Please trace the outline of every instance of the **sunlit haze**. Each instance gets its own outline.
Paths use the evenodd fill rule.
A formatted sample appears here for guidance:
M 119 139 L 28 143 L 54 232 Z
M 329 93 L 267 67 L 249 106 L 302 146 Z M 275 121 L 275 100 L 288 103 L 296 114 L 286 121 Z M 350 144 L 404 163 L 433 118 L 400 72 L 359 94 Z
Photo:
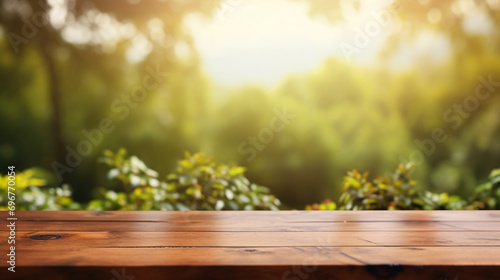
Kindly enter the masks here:
M 283 80 L 288 74 L 309 72 L 318 68 L 328 57 L 336 57 L 346 59 L 340 47 L 343 42 L 352 45 L 358 29 L 364 30 L 370 21 L 374 21 L 373 11 L 386 11 L 391 1 L 365 2 L 359 12 L 349 11 L 348 6 L 344 11 L 345 21 L 333 23 L 328 21 L 325 17 L 311 17 L 308 13 L 307 2 L 280 0 L 271 1 L 240 1 L 240 5 L 228 6 L 220 6 L 213 19 L 208 19 L 194 15 L 187 18 L 185 23 L 194 38 L 195 44 L 207 72 L 216 82 L 225 85 L 234 86 L 248 83 L 272 86 Z M 431 57 L 441 58 L 446 49 L 446 41 L 434 35 L 421 36 L 417 44 L 412 44 L 410 51 L 401 50 L 395 58 L 395 66 L 407 66 L 417 54 L 414 50 L 427 51 L 432 50 Z M 370 37 L 366 47 L 362 51 L 351 56 L 349 60 L 356 63 L 373 64 L 388 33 L 402 27 L 394 24 L 392 14 L 386 27 L 382 26 L 380 31 L 376 36 Z

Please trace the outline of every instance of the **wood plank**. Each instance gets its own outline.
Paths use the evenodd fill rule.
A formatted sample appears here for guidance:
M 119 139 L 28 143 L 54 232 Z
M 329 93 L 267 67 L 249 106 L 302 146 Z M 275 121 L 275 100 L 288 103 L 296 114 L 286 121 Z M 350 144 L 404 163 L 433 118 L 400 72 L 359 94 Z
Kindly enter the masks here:
M 464 221 L 487 222 L 500 222 L 500 211 L 446 211 L 441 211 L 221 211 L 118 211 L 17 211 L 15 216 L 22 220 L 76 221 L 91 220 L 112 221 L 153 221 L 186 222 L 206 222 L 207 220 L 222 221 L 239 221 L 244 218 L 247 221 L 260 221 L 264 220 L 273 221 L 311 222 L 322 221 L 336 222 L 373 221 Z M 2 211 L 4 216 L 7 217 L 7 211 Z
M 245 221 L 223 222 L 215 221 L 205 222 L 173 223 L 161 221 L 154 222 L 140 221 L 127 222 L 125 221 L 58 221 L 53 222 L 49 221 L 39 221 L 41 222 L 20 220 L 17 221 L 17 230 L 24 231 L 106 231 L 110 230 L 115 231 L 148 232 L 216 232 L 235 231 L 246 232 L 310 232 L 314 231 L 318 232 L 359 231 L 398 231 L 476 231 L 500 231 L 500 222 L 473 222 L 451 221 L 434 222 L 430 221 L 410 222 L 403 221 L 395 222 L 321 222 L 302 223 L 286 222 L 275 222 L 264 220 L 260 222 L 256 221 L 252 222 Z M 0 232 L 10 230 L 6 227 L 1 227 Z
M 284 265 L 326 265 L 330 266 L 347 265 L 377 265 L 444 266 L 498 266 L 500 262 L 500 247 L 341 247 L 277 247 L 271 248 L 253 247 L 237 248 L 181 247 L 179 248 L 135 248 L 131 249 L 115 248 L 81 248 L 53 251 L 49 250 L 45 251 L 26 249 L 20 249 L 16 251 L 17 266 L 114 266 L 123 267 L 146 266 L 230 266 L 234 265 L 245 266 Z M 5 267 L 6 263 L 0 265 Z
M 141 248 L 174 247 L 285 247 L 289 246 L 300 247 L 430 247 L 491 246 L 500 247 L 500 232 L 437 232 L 425 234 L 418 232 L 280 232 L 142 232 L 110 232 L 106 231 L 98 232 L 73 232 L 47 231 L 27 232 L 21 231 L 16 233 L 19 241 L 17 249 L 46 250 L 56 251 L 68 248 L 122 248 L 126 249 Z M 53 236 L 58 239 L 38 240 L 44 236 Z M 8 247 L 7 243 L 0 246 L 0 250 L 6 251 Z M 6 240 L 8 236 L 6 232 L 0 235 L 0 239 Z
M 201 211 L 185 212 L 35 212 L 16 212 L 16 261 L 21 273 L 15 274 L 18 279 L 56 279 L 60 275 L 68 276 L 74 280 L 79 276 L 71 277 L 70 272 L 86 275 L 83 279 L 119 279 L 119 275 L 109 276 L 110 269 L 130 269 L 146 279 L 172 277 L 179 280 L 188 275 L 193 279 L 336 279 L 352 278 L 354 274 L 360 279 L 419 279 L 424 278 L 459 279 L 493 279 L 500 274 L 500 211 L 354 211 L 208 212 Z M 7 227 L 0 227 L 0 239 L 6 240 L 9 233 Z M 0 262 L 2 280 L 8 263 Z M 2 241 L 0 251 L 8 251 L 8 246 Z M 298 268 L 303 273 L 312 268 L 316 268 L 305 274 L 298 274 Z M 30 274 L 25 268 L 39 273 Z

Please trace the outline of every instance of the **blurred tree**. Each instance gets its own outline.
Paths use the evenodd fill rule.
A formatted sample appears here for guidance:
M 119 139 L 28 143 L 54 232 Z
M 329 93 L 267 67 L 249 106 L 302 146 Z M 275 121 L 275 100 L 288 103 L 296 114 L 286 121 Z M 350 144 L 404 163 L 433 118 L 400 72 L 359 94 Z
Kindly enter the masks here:
M 354 168 L 384 175 L 399 163 L 417 159 L 416 155 L 422 154 L 422 159 L 413 176 L 426 188 L 469 195 L 478 178 L 486 177 L 490 170 L 497 167 L 500 155 L 499 96 L 492 91 L 487 101 L 481 101 L 477 109 L 461 114 L 453 106 L 463 106 L 475 93 L 481 78 L 493 80 L 489 85 L 496 90 L 500 74 L 498 1 L 406 1 L 394 1 L 399 12 L 392 15 L 393 27 L 380 56 L 381 64 L 373 68 L 330 58 L 314 72 L 288 77 L 278 88 L 268 91 L 256 86 L 236 88 L 225 97 L 212 102 L 209 79 L 204 74 L 192 39 L 183 22 L 189 14 L 198 13 L 209 16 L 216 11 L 220 1 L 132 0 L 127 1 L 65 0 L 20 1 L 7 0 L 0 3 L 0 116 L 3 120 L 0 124 L 0 163 L 19 165 L 22 170 L 38 165 L 49 169 L 54 161 L 66 165 L 67 147 L 74 149 L 90 133 L 96 130 L 103 119 L 111 119 L 114 130 L 102 139 L 76 169 L 63 173 L 74 188 L 76 200 L 87 200 L 96 186 L 105 185 L 102 168 L 95 168 L 95 160 L 103 149 L 123 147 L 142 158 L 162 174 L 170 173 L 185 150 L 213 154 L 228 164 L 234 160 L 248 167 L 247 175 L 253 181 L 268 186 L 289 206 L 299 208 L 304 204 L 339 195 L 343 173 Z M 370 1 L 343 1 L 307 0 L 312 16 L 326 16 L 334 24 L 349 24 L 348 16 L 363 11 L 369 13 Z M 449 43 L 449 50 L 436 60 L 429 57 L 429 53 L 415 55 L 417 61 L 408 68 L 393 71 L 389 65 L 401 49 L 411 52 L 415 51 L 414 43 L 429 32 Z M 284 105 L 297 116 L 260 149 L 250 143 L 249 137 L 257 137 L 268 128 L 276 110 L 282 110 Z M 152 70 L 165 81 L 150 91 L 140 104 L 127 98 Z M 415 143 L 429 143 L 434 128 L 442 128 L 448 137 L 445 143 L 426 144 L 427 153 Z M 59 184 L 48 179 L 48 185 Z M 252 149 L 256 154 L 249 159 Z
M 178 81 L 176 85 L 171 85 L 172 91 L 187 86 L 192 88 L 185 95 L 171 94 L 177 107 L 170 105 L 174 116 L 180 123 L 186 113 L 199 110 L 195 103 L 204 103 L 202 87 L 204 82 L 196 82 L 188 79 L 203 79 L 197 68 L 198 60 L 191 41 L 182 24 L 184 17 L 191 13 L 200 13 L 209 17 L 217 6 L 218 1 L 164 1 L 150 0 L 134 1 L 52 0 L 21 0 L 17 1 L 1 1 L 0 6 L 0 36 L 4 51 L 10 46 L 12 52 L 3 55 L 10 63 L 6 71 L 17 71 L 16 80 L 10 80 L 4 75 L 2 83 L 16 88 L 28 81 L 20 79 L 19 70 L 27 63 L 35 64 L 36 70 L 25 71 L 30 79 L 39 79 L 39 66 L 47 77 L 36 85 L 36 95 L 43 99 L 46 88 L 48 104 L 41 103 L 35 106 L 42 108 L 50 104 L 47 115 L 50 125 L 52 158 L 44 158 L 45 166 L 52 162 L 53 167 L 66 175 L 73 171 L 67 165 L 67 145 L 79 143 L 82 128 L 90 130 L 98 126 L 100 120 L 109 113 L 110 104 L 122 95 L 114 92 L 129 93 L 134 84 L 141 83 L 145 67 L 147 73 L 154 72 L 158 75 L 168 72 L 188 80 Z M 33 156 L 15 144 L 22 136 L 6 135 L 7 150 L 16 147 L 16 158 Z M 15 89 L 9 92 L 3 91 L 6 100 L 14 100 Z M 93 108 L 90 115 L 88 109 Z M 47 148 L 39 147 L 41 151 Z M 63 176 L 65 182 L 68 176 Z

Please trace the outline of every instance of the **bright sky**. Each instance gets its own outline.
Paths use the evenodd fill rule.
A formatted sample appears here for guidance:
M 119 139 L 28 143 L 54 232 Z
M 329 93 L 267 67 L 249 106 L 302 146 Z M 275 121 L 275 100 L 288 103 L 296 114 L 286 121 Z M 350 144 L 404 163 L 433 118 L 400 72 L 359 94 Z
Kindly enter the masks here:
M 342 39 L 348 39 L 340 28 L 334 26 L 321 18 L 309 18 L 308 13 L 309 7 L 302 1 L 279 0 L 267 1 L 246 1 L 242 0 L 240 5 L 228 6 L 225 12 L 220 8 L 216 13 L 214 19 L 205 20 L 198 17 L 189 17 L 185 23 L 192 32 L 197 49 L 200 53 L 206 70 L 216 81 L 226 85 L 237 85 L 243 83 L 255 83 L 267 85 L 274 85 L 289 74 L 315 69 L 328 57 L 335 55 L 341 55 L 338 45 Z M 232 1 L 226 1 L 227 5 Z
M 355 11 L 350 5 L 356 1 L 340 0 L 344 5 L 342 11 L 346 20 L 333 24 L 321 16 L 309 17 L 309 3 L 302 0 L 221 0 L 221 4 L 212 19 L 192 14 L 185 19 L 185 25 L 193 37 L 196 49 L 200 53 L 204 69 L 215 82 L 216 86 L 229 87 L 250 84 L 273 87 L 292 74 L 308 73 L 319 68 L 327 58 L 336 57 L 355 63 L 375 65 L 378 52 L 383 45 L 387 35 L 393 32 L 397 34 L 404 33 L 405 27 L 398 21 L 394 20 L 397 15 L 389 7 L 394 0 L 362 0 L 361 11 Z M 451 47 L 447 40 L 441 35 L 428 32 L 423 34 L 414 42 L 407 42 L 394 52 L 392 64 L 382 66 L 398 70 L 402 67 L 409 66 L 422 54 L 436 62 L 443 60 Z M 107 15 L 94 13 L 88 16 L 101 26 L 100 37 L 73 21 L 64 28 L 63 35 L 70 42 L 82 44 L 100 40 L 111 46 L 122 37 L 129 37 L 135 32 L 133 26 L 125 24 L 120 25 Z M 460 6 L 451 9 L 455 12 L 468 14 L 463 26 L 470 32 L 490 32 L 493 27 L 486 17 L 468 0 L 459 0 Z M 139 34 L 132 39 L 133 47 L 126 53 L 130 62 L 139 62 L 151 51 L 152 46 L 145 37 Z M 55 5 L 51 15 L 52 25 L 57 26 L 63 24 L 64 13 L 58 12 Z M 441 20 L 441 11 L 432 8 L 426 16 L 430 22 Z M 366 39 L 366 44 L 361 46 L 355 42 L 361 32 Z M 346 46 L 357 49 L 347 58 L 344 53 L 349 51 Z M 380 22 L 380 13 L 385 13 L 387 17 Z M 417 0 L 423 5 L 427 5 L 429 0 Z M 175 51 L 182 51 L 182 46 L 178 45 Z M 500 10 L 500 0 L 488 0 L 496 1 Z M 51 0 L 52 5 L 61 0 Z
M 318 68 L 329 57 L 336 56 L 346 60 L 340 47 L 342 42 L 354 45 L 354 37 L 356 33 L 356 28 L 365 29 L 368 23 L 374 19 L 370 11 L 379 11 L 387 9 L 387 1 L 370 1 L 371 5 L 358 16 L 349 17 L 350 21 L 340 25 L 333 25 L 324 18 L 319 16 L 311 18 L 308 14 L 309 8 L 306 1 L 275 0 L 260 1 L 234 0 L 225 2 L 226 11 L 221 6 L 213 19 L 205 19 L 195 16 L 190 16 L 185 22 L 194 37 L 195 45 L 201 56 L 205 69 L 216 82 L 225 85 L 231 86 L 249 83 L 270 86 L 275 85 L 291 73 L 304 73 Z M 390 19 L 390 24 L 382 28 L 378 34 L 369 38 L 368 44 L 358 53 L 351 56 L 353 62 L 370 62 L 375 59 L 378 49 L 382 44 L 389 28 L 397 28 Z M 231 6 L 230 2 L 237 3 Z

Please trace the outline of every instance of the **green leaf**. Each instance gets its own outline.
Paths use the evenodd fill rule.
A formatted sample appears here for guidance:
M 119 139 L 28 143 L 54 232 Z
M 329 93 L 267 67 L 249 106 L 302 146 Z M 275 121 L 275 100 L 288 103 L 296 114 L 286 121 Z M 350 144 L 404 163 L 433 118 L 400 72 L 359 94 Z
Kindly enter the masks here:
M 216 203 L 215 208 L 217 210 L 222 210 L 224 207 L 224 202 L 222 200 L 218 200 Z
M 227 189 L 225 190 L 225 194 L 228 200 L 232 200 L 234 198 L 234 194 L 231 190 Z

